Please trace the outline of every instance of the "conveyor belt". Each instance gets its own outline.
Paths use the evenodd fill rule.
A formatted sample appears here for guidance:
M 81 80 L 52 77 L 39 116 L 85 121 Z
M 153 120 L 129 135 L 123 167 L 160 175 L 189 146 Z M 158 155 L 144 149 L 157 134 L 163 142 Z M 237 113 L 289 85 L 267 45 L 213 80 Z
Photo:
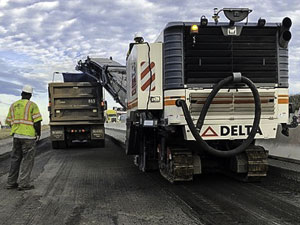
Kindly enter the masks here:
M 113 97 L 116 102 L 117 102 L 125 108 L 126 108 L 126 88 L 127 84 L 126 79 L 126 67 L 115 61 L 111 59 L 103 58 L 88 58 L 83 62 L 79 61 L 76 69 L 81 71 L 97 80 Z

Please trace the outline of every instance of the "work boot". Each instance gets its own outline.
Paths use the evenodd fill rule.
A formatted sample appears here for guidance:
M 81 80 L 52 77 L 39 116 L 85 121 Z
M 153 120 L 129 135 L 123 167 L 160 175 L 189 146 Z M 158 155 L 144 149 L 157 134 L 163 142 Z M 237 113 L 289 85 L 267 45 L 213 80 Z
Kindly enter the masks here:
M 20 186 L 18 189 L 18 191 L 29 190 L 31 190 L 35 188 L 34 185 L 29 185 L 25 186 Z
M 4 187 L 9 190 L 10 189 L 14 189 L 18 188 L 18 183 L 14 183 L 16 184 L 8 184 Z

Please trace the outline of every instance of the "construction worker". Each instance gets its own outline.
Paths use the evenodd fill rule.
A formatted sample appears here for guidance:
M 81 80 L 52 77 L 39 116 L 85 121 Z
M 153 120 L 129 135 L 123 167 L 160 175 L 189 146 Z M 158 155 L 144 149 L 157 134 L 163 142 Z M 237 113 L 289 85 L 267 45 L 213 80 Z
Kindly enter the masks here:
M 33 92 L 33 88 L 26 84 L 23 88 L 21 93 L 22 99 L 15 102 L 11 105 L 6 119 L 6 124 L 11 127 L 11 133 L 9 134 L 13 136 L 13 147 L 11 155 L 11 163 L 6 188 L 8 189 L 29 190 L 35 188 L 30 182 L 30 177 L 34 162 L 35 150 L 35 144 L 39 139 L 41 135 L 41 124 L 42 118 L 38 106 L 34 102 L 30 101 Z M 18 177 L 19 179 L 19 185 L 18 182 Z

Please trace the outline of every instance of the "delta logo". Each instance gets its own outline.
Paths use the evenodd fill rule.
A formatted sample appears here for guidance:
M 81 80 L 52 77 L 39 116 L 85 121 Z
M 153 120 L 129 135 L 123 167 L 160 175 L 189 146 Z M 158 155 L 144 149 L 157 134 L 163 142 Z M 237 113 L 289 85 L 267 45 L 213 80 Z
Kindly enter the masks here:
M 228 136 L 243 136 L 247 135 L 247 137 L 250 133 L 252 128 L 252 125 L 233 125 L 229 126 L 223 125 L 219 127 L 219 131 L 217 132 L 210 126 L 207 127 L 201 135 L 203 137 L 209 137 Z M 261 128 L 259 127 L 256 134 L 263 135 Z

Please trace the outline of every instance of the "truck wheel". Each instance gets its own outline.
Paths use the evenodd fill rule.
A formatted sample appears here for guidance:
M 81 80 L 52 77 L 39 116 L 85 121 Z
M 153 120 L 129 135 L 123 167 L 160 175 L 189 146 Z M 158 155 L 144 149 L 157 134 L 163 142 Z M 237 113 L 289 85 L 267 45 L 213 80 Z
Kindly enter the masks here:
M 96 148 L 100 148 L 98 147 L 103 148 L 105 147 L 105 140 L 104 139 L 102 140 L 92 140 L 91 143 L 92 147 Z
M 65 141 L 52 141 L 52 148 L 55 149 L 63 149 L 67 147 Z

